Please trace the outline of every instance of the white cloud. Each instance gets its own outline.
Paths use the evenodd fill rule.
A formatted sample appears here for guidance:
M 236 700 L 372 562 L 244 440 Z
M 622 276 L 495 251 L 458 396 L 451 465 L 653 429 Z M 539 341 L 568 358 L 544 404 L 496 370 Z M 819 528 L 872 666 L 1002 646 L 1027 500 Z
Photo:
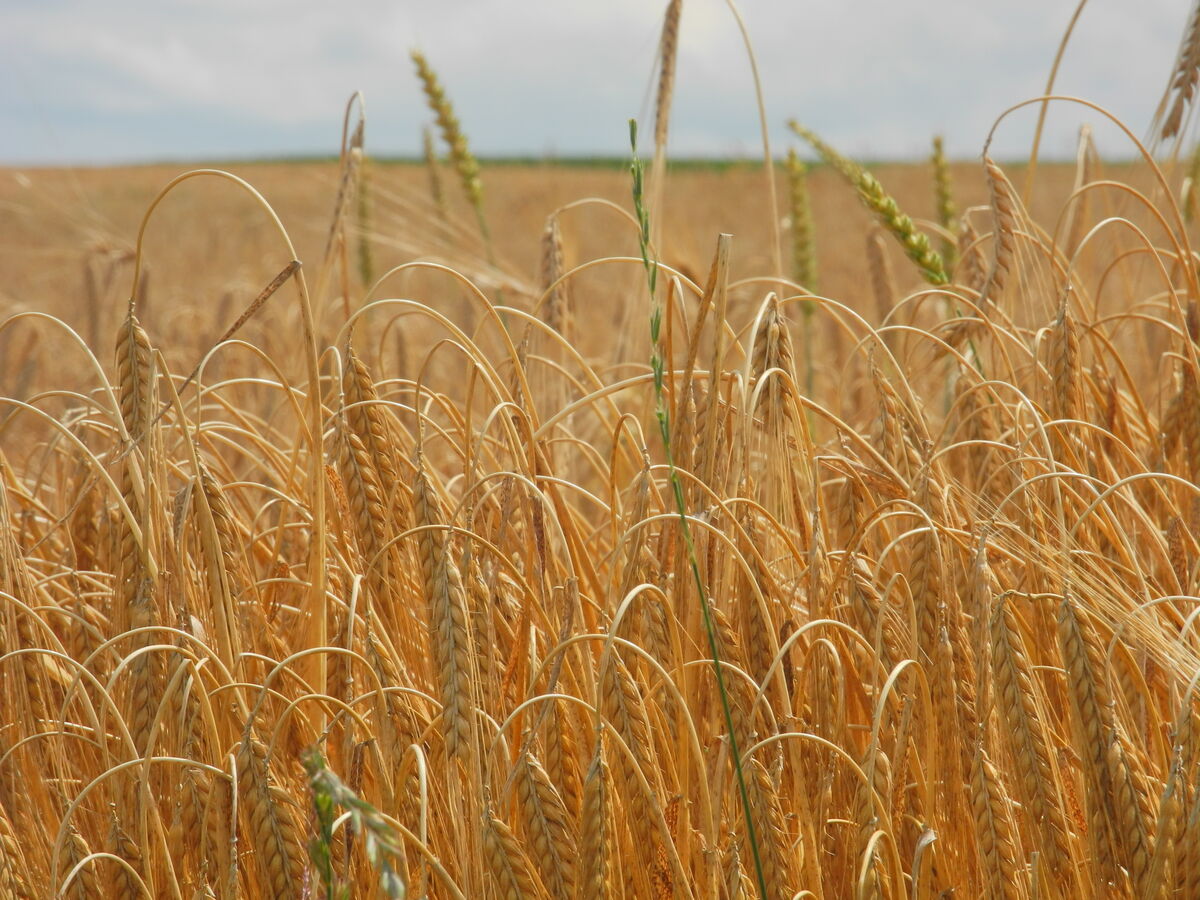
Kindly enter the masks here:
M 86 158 L 100 146 L 123 156 L 281 153 L 334 148 L 342 104 L 354 89 L 365 90 L 370 114 L 370 137 L 378 153 L 415 150 L 420 125 L 427 119 L 407 55 L 413 45 L 423 48 L 443 79 L 479 152 L 623 152 L 627 117 L 648 114 L 658 30 L 665 1 L 633 0 L 361 0 L 351 3 L 286 0 L 45 0 L 41 3 L 9 1 L 0 12 L 0 142 L 0 159 Z M 1010 0 L 1003 4 L 938 0 L 903 4 L 874 0 L 845 3 L 744 0 L 741 7 L 756 50 L 775 142 L 786 140 L 783 121 L 795 115 L 851 153 L 881 155 L 924 153 L 931 132 L 944 131 L 955 154 L 976 155 L 993 120 L 1008 104 L 1039 94 L 1075 0 Z M 1105 104 L 1142 133 L 1165 82 L 1187 11 L 1179 0 L 1093 0 L 1085 10 L 1060 72 L 1058 88 Z M 735 21 L 723 0 L 685 0 L 673 140 L 677 153 L 756 152 L 758 126 L 749 68 Z M 1096 116 L 1063 108 L 1054 111 L 1046 148 L 1068 155 L 1079 120 Z M 1032 116 L 1022 114 L 1003 126 L 996 144 L 1000 155 L 1018 153 L 1028 145 Z M 1103 146 L 1125 149 L 1109 132 L 1099 132 Z

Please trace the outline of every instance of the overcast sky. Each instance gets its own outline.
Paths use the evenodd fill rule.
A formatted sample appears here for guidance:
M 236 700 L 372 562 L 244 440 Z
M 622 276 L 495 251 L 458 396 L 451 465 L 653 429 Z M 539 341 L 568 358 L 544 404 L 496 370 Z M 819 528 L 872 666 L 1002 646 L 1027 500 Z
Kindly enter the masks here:
M 344 101 L 357 88 L 367 96 L 369 153 L 416 154 L 422 127 L 428 120 L 407 53 L 419 46 L 439 72 L 476 151 L 482 155 L 625 153 L 628 117 L 649 118 L 658 34 L 664 0 L 40 0 L 0 0 L 0 164 L 174 160 L 335 153 Z M 931 133 L 944 132 L 953 156 L 977 158 L 992 122 L 1006 106 L 1040 94 L 1075 0 L 739 0 L 757 54 L 776 150 L 786 145 L 785 120 L 798 117 L 847 153 L 872 158 L 925 155 Z M 1093 0 L 1085 10 L 1060 71 L 1057 92 L 1084 96 L 1117 114 L 1142 136 L 1167 80 L 1190 4 L 1187 0 Z M 750 67 L 726 0 L 684 0 L 671 151 L 686 155 L 754 155 L 760 145 Z M 1099 116 L 1063 105 L 1053 109 L 1045 150 L 1071 157 L 1078 125 Z M 1019 155 L 1028 148 L 1035 113 L 1026 112 L 1002 125 L 994 146 L 998 157 Z M 1130 146 L 1110 131 L 1097 129 L 1102 153 L 1129 156 Z

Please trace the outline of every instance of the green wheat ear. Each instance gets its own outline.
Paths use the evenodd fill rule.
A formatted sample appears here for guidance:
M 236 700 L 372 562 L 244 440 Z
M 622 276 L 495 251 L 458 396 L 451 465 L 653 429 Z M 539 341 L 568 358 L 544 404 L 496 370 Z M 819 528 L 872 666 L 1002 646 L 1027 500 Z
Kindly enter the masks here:
M 825 162 L 842 174 L 857 190 L 861 199 L 890 233 L 900 242 L 906 254 L 917 266 L 926 280 L 935 287 L 949 283 L 942 258 L 932 247 L 927 236 L 917 229 L 911 218 L 900 210 L 894 199 L 888 194 L 876 178 L 856 163 L 838 152 L 813 132 L 793 120 L 788 123 L 791 129 L 813 147 Z
M 789 187 L 793 280 L 814 295 L 817 290 L 817 266 L 814 237 L 815 231 L 807 183 L 807 166 L 790 147 L 785 161 Z M 814 332 L 813 319 L 815 308 L 812 300 L 804 300 L 801 307 L 804 318 L 805 390 L 809 396 L 813 396 L 815 379 L 814 358 Z
M 437 124 L 448 149 L 450 157 L 468 199 L 475 212 L 490 257 L 491 254 L 490 234 L 483 215 L 482 198 L 482 185 L 478 161 L 471 151 L 465 134 L 455 114 L 452 106 L 437 76 L 422 53 L 414 49 L 410 54 L 414 63 L 429 107 L 435 116 Z
M 935 135 L 932 140 L 931 164 L 933 168 L 937 221 L 950 235 L 957 231 L 956 218 L 957 213 L 953 200 L 948 160 L 945 155 L 943 136 Z M 948 267 L 953 267 L 957 248 L 953 240 L 944 237 L 941 242 L 941 253 Z

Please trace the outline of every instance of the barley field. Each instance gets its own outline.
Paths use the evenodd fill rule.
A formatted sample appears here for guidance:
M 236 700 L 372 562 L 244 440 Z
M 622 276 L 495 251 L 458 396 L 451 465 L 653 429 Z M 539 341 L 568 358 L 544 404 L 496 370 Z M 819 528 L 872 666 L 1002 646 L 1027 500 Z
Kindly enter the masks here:
M 676 0 L 665 16 L 657 110 L 629 167 L 479 165 L 429 62 L 414 58 L 435 119 L 426 163 L 377 161 L 351 102 L 336 161 L 0 172 L 0 898 L 1055 898 L 1200 897 L 1200 585 L 1200 317 L 1190 165 L 1179 141 L 1200 67 L 1183 57 L 1153 130 L 1157 154 L 1105 162 L 1085 130 L 1076 164 L 991 160 L 860 166 L 799 124 L 773 165 L 673 166 L 666 164 Z

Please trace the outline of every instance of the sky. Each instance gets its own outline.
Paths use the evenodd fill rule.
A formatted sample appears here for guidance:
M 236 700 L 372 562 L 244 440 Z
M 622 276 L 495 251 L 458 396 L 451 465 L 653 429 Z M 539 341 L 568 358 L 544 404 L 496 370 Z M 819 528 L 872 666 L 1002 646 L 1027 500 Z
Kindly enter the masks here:
M 651 120 L 659 29 L 667 0 L 162 0 L 0 0 L 0 164 L 19 165 L 230 159 L 337 153 L 344 102 L 357 89 L 366 96 L 368 153 L 381 156 L 418 154 L 421 130 L 430 120 L 407 54 L 419 47 L 438 72 L 477 154 L 555 156 L 627 153 L 629 117 Z M 737 0 L 757 59 L 774 152 L 794 143 L 783 123 L 796 117 L 848 154 L 872 159 L 924 157 L 932 134 L 942 132 L 952 157 L 978 159 L 995 120 L 1008 106 L 1042 94 L 1056 49 L 1078 0 Z M 1111 111 L 1143 137 L 1166 85 L 1191 3 L 1186 0 L 1091 0 L 1083 12 L 1060 69 L 1056 92 L 1085 98 Z M 687 156 L 756 156 L 762 149 L 751 67 L 728 0 L 684 0 L 671 142 L 671 153 Z M 1071 158 L 1081 122 L 1093 123 L 1100 151 L 1110 157 L 1133 155 L 1133 145 L 1092 110 L 1063 102 L 1052 106 L 1043 145 L 1046 155 Z M 999 124 L 991 155 L 1001 159 L 1027 155 L 1037 111 L 1029 107 Z

